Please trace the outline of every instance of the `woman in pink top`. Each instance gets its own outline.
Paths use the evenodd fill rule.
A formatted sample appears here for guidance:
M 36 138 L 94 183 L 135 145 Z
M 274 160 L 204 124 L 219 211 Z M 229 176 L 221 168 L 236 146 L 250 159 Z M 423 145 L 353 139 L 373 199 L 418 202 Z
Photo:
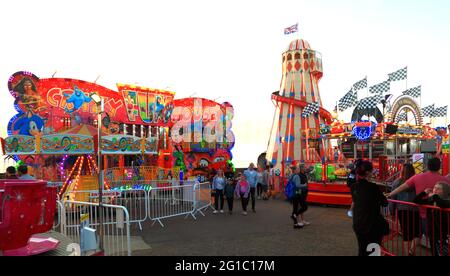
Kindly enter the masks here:
M 243 215 L 247 215 L 247 206 L 249 202 L 250 186 L 246 179 L 245 175 L 239 174 L 238 179 L 238 181 L 235 189 L 235 193 L 237 198 L 241 198 L 243 212 L 242 213 Z

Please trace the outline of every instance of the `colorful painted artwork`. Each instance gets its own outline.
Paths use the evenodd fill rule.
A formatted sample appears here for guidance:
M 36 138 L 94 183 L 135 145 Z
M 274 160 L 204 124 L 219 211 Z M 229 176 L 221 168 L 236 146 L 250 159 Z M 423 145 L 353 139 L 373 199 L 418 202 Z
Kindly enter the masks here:
M 73 154 L 94 154 L 94 144 L 93 137 L 89 136 L 70 134 L 56 135 L 45 135 L 40 138 L 40 154 L 66 154 L 68 153 Z

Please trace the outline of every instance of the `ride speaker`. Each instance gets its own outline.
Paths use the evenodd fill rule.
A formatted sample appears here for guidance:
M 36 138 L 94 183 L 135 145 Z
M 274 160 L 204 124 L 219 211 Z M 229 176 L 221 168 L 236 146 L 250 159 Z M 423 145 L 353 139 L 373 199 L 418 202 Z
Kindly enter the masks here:
M 398 125 L 390 124 L 386 126 L 385 133 L 390 134 L 396 134 L 398 129 Z

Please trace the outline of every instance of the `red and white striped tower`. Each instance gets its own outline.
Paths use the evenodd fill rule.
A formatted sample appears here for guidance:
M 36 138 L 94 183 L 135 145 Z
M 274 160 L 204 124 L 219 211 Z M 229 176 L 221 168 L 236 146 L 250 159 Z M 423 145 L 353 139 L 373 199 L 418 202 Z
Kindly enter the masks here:
M 276 110 L 267 152 L 266 156 L 267 160 L 273 164 L 276 169 L 283 171 L 284 166 L 292 163 L 315 162 L 320 161 L 320 156 L 324 155 L 323 143 L 318 140 L 320 124 L 326 123 L 331 124 L 331 113 L 322 108 L 321 97 L 319 91 L 318 83 L 323 74 L 321 54 L 311 49 L 310 45 L 306 40 L 298 39 L 291 42 L 288 48 L 282 55 L 282 77 L 280 91 L 272 94 L 272 100 L 276 106 Z M 307 105 L 318 101 L 320 108 L 320 112 L 305 118 L 301 116 L 304 109 Z

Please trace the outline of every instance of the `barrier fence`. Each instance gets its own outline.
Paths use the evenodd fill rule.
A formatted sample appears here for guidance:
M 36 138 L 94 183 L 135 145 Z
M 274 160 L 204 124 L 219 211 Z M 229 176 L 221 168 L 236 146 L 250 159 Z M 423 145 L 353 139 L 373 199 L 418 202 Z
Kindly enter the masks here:
M 130 225 L 129 215 L 127 209 L 122 206 L 103 204 L 103 230 L 104 236 L 103 240 L 105 255 L 109 256 L 118 255 L 124 255 L 131 256 Z M 62 233 L 67 236 L 75 242 L 82 244 L 80 237 L 80 233 L 81 225 L 86 225 L 89 227 L 97 230 L 99 225 L 99 204 L 95 203 L 71 201 L 65 201 L 63 207 L 61 228 L 62 226 L 63 230 Z M 88 252 L 82 252 L 85 256 Z
M 382 251 L 384 255 L 391 256 L 449 256 L 449 252 L 448 248 L 449 244 L 450 209 L 444 209 L 433 206 L 418 205 L 413 203 L 394 200 L 389 200 L 389 207 L 383 208 L 383 213 L 388 221 L 390 226 L 390 234 L 384 237 L 382 244 Z
M 205 216 L 204 211 L 210 208 L 210 209 L 215 210 L 212 205 L 212 188 L 210 183 L 209 182 L 206 182 L 202 183 L 198 183 L 195 187 L 194 185 L 195 199 L 195 210 L 194 214 L 199 213 L 203 216 Z
M 164 228 L 163 220 L 171 217 L 180 216 L 190 216 L 196 219 L 196 213 L 200 213 L 204 216 L 203 211 L 211 207 L 211 188 L 209 183 L 199 183 L 193 180 L 186 181 L 172 180 L 136 181 L 127 180 L 109 182 L 110 190 L 103 191 L 103 203 L 125 207 L 129 211 L 130 223 L 137 223 L 141 231 L 142 229 L 142 223 L 148 219 L 153 221 L 153 225 L 157 222 Z M 63 198 L 70 198 L 70 200 L 81 202 L 98 203 L 99 198 L 97 189 L 87 191 L 75 191 L 67 192 Z
M 164 219 L 177 216 L 191 216 L 196 220 L 195 214 L 196 200 L 194 191 L 197 185 L 198 184 L 188 184 L 188 185 L 164 187 L 154 188 L 149 191 L 148 203 L 149 217 L 153 222 L 154 225 L 157 221 L 163 228 L 164 226 L 161 220 Z

